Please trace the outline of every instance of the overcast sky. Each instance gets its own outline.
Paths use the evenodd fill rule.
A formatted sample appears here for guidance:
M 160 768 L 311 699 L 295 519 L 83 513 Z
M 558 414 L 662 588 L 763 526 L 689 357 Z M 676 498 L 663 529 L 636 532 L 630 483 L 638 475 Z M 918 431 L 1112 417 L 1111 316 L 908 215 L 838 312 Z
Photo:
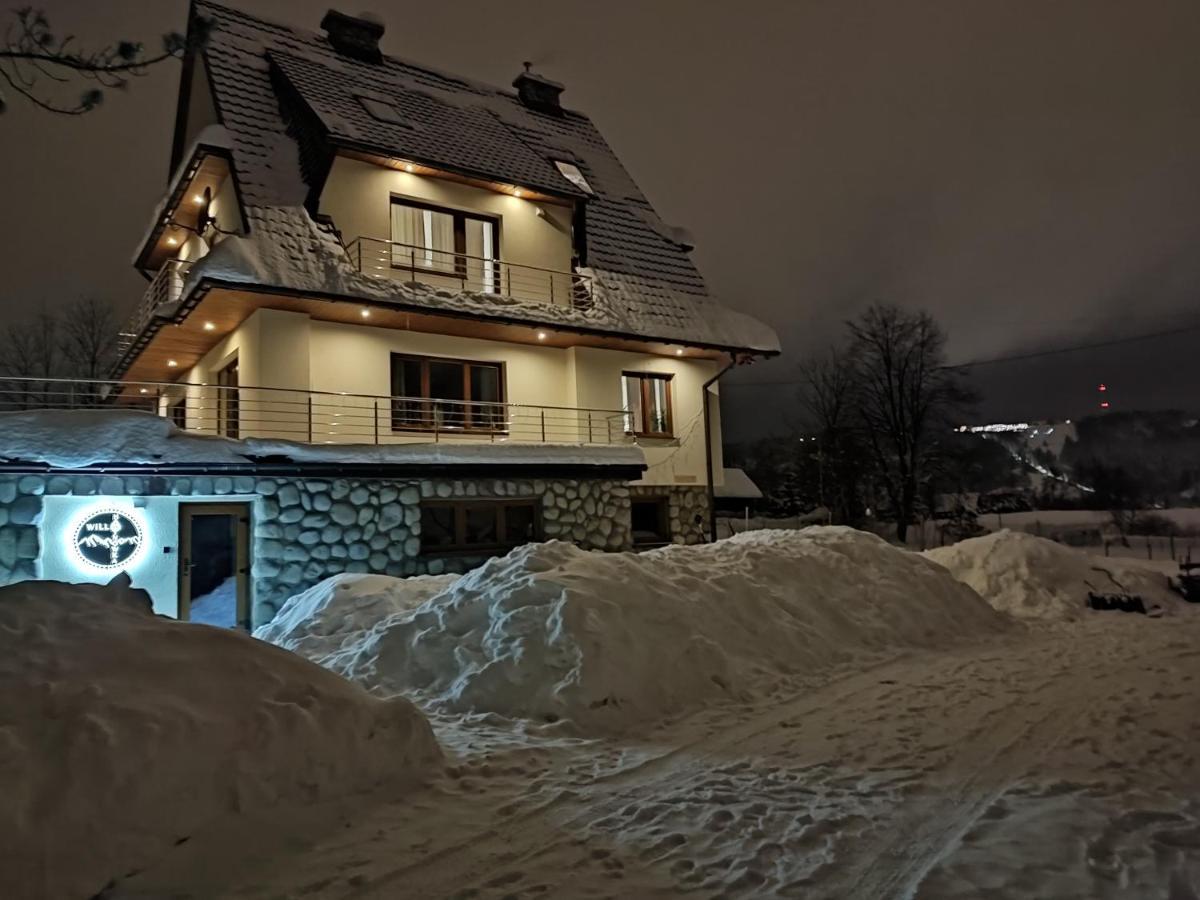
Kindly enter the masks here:
M 777 327 L 785 356 L 731 375 L 724 402 L 727 421 L 744 430 L 777 426 L 800 359 L 839 336 L 843 320 L 874 299 L 932 311 L 949 331 L 951 360 L 959 363 L 1200 325 L 1200 4 L 1192 0 L 990 0 L 819 0 L 721 3 L 686 0 L 355 2 L 350 14 L 367 4 L 386 21 L 385 52 L 507 86 L 525 58 L 568 87 L 563 102 L 590 114 L 666 220 L 690 228 L 697 241 L 696 259 L 718 298 Z M 146 284 L 129 263 L 165 185 L 178 76 L 175 63 L 161 67 L 87 117 L 68 119 L 33 111 L 15 97 L 0 122 L 0 192 L 6 212 L 0 231 L 0 321 L 92 291 L 130 305 Z M 1094 406 L 1096 382 L 1108 382 L 1115 407 L 1200 406 L 1200 330 L 1155 339 L 978 369 L 988 418 L 1076 416 Z M 57 32 L 74 32 L 84 45 L 130 36 L 156 45 L 160 33 L 185 26 L 184 0 L 49 0 L 43 4 Z M 329 0 L 228 0 L 249 12 L 315 29 Z

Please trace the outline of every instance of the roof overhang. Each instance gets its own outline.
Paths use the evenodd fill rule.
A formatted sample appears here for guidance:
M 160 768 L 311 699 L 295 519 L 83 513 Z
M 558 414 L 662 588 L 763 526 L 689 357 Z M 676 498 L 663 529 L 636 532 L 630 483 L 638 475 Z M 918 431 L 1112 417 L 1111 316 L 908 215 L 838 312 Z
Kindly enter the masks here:
M 778 355 L 778 351 L 765 351 L 621 333 L 609 330 L 521 320 L 499 315 L 485 319 L 477 313 L 459 312 L 335 294 L 324 294 L 270 286 L 201 278 L 182 300 L 173 316 L 155 318 L 114 370 L 113 377 L 132 382 L 153 382 L 171 380 L 193 366 L 259 308 L 305 313 L 315 320 L 433 334 L 451 335 L 547 347 L 588 347 L 658 355 L 679 359 L 747 362 L 754 358 Z
M 178 248 L 190 235 L 198 232 L 207 207 L 195 198 L 204 196 L 206 190 L 214 197 L 232 172 L 232 155 L 228 147 L 198 142 L 194 147 L 191 155 L 179 168 L 159 209 L 134 262 L 135 266 L 145 273 L 156 271 L 177 252 Z M 239 194 L 238 199 L 240 221 L 246 221 Z

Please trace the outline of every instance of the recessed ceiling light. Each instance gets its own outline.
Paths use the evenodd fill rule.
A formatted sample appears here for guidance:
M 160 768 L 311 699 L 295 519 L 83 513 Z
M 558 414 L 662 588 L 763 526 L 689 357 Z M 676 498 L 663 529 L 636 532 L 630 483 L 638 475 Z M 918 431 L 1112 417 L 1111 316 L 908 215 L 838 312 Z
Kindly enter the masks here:
M 167 241 L 168 245 L 173 246 L 178 245 L 178 240 L 173 236 L 168 236 Z
M 167 361 L 168 367 L 173 368 L 177 367 L 178 365 L 177 361 L 173 359 Z
M 214 323 L 210 321 L 206 321 L 203 326 L 204 330 L 209 331 L 213 331 L 216 327 Z
M 363 308 L 360 312 L 361 318 L 369 318 L 371 314 L 370 309 Z
M 523 196 L 523 193 L 521 189 L 515 187 L 514 192 L 514 196 L 519 198 Z
M 405 171 L 411 173 L 414 171 L 414 166 L 410 163 L 405 165 Z
M 140 391 L 141 394 L 146 394 L 148 393 L 148 389 L 146 388 L 141 388 Z
M 675 351 L 677 356 L 682 356 L 684 352 L 683 348 L 679 348 Z
M 195 195 L 192 200 L 197 204 L 204 204 L 204 197 L 201 195 Z
M 538 340 L 545 340 L 548 336 L 545 331 L 538 331 L 537 336 Z

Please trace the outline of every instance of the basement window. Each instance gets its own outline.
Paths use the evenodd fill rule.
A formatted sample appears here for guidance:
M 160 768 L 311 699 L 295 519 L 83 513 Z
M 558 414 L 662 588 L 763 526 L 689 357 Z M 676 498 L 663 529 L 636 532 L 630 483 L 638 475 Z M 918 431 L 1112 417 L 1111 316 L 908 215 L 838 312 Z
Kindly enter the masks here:
M 423 555 L 502 552 L 521 545 L 542 540 L 540 501 L 533 499 L 488 501 L 472 500 L 430 500 L 421 503 L 421 551 Z
M 632 537 L 634 545 L 638 547 L 646 547 L 663 545 L 671 542 L 671 536 L 669 510 L 669 499 L 663 495 L 658 497 L 636 498 L 632 501 L 631 514 Z

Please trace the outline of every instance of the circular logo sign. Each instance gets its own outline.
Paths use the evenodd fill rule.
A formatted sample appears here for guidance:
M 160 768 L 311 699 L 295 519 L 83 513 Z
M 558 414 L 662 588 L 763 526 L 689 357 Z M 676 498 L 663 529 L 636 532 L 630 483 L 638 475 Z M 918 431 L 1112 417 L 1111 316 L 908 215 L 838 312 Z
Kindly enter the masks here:
M 117 569 L 127 564 L 141 549 L 144 537 L 141 527 L 136 520 L 126 513 L 116 509 L 104 509 L 96 512 L 81 521 L 74 534 L 74 545 L 76 553 L 85 564 L 98 569 Z

